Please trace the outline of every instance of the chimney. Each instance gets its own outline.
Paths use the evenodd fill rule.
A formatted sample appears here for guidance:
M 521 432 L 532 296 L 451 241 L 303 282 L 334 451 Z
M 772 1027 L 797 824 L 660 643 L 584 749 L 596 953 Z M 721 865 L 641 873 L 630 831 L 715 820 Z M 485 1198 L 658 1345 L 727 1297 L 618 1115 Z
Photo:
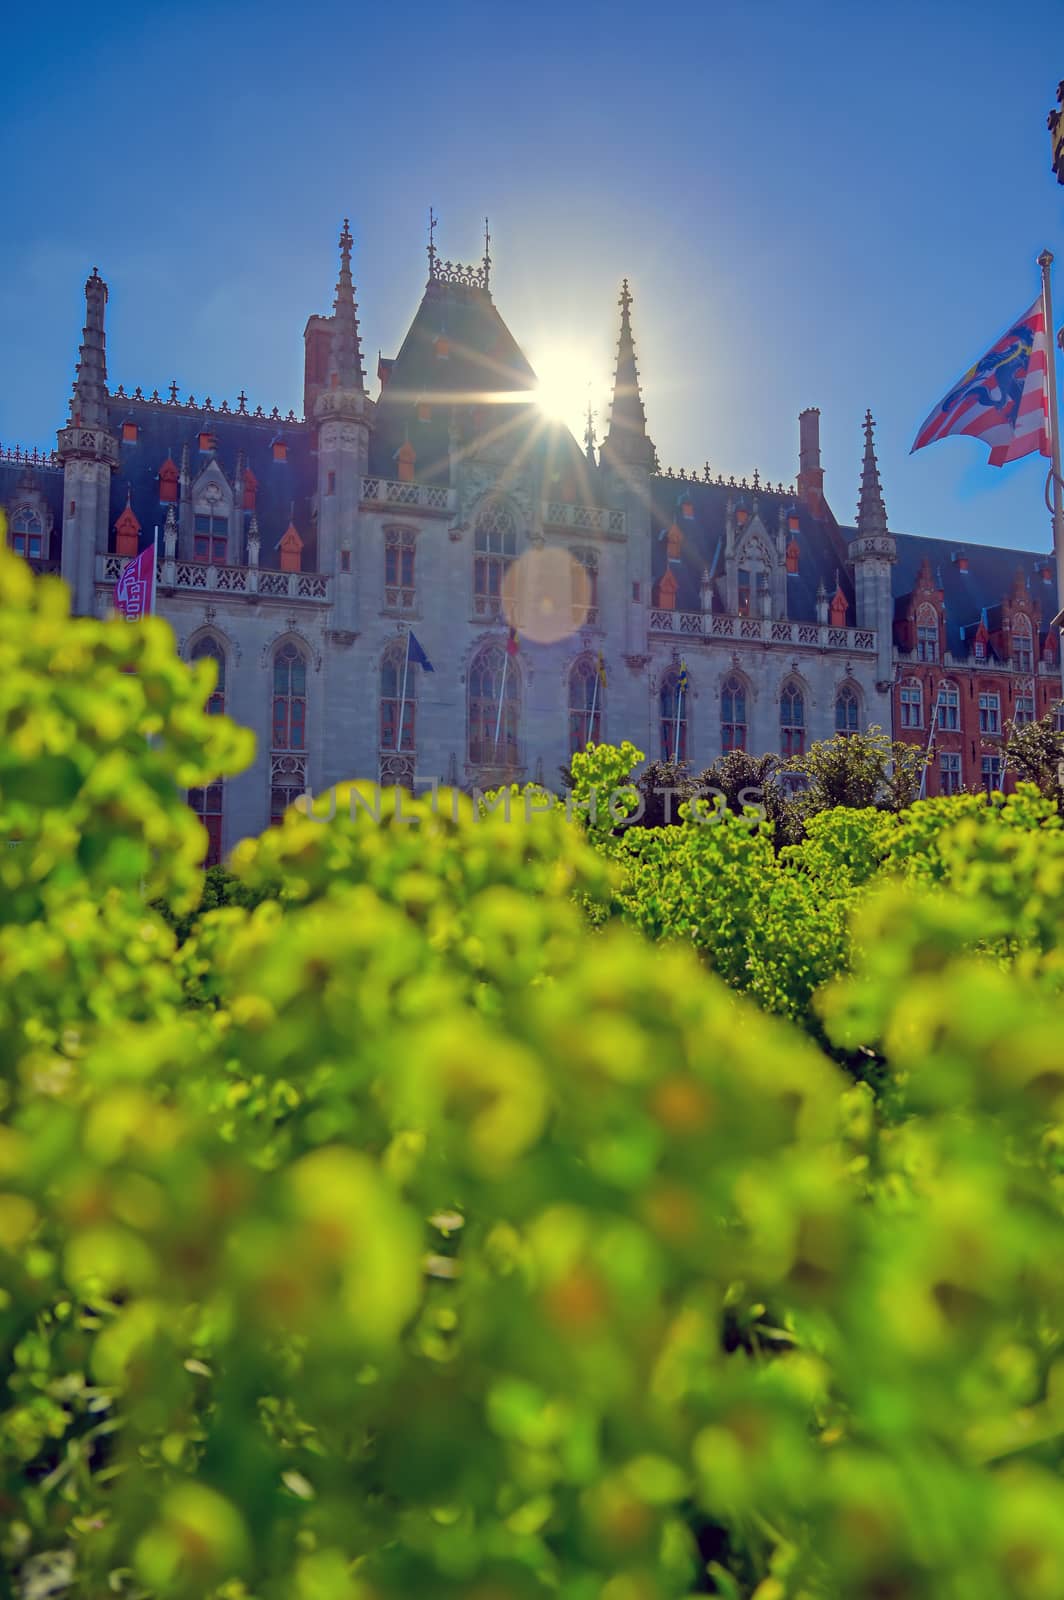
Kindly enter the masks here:
M 819 519 L 824 516 L 823 479 L 824 475 L 821 465 L 819 422 L 820 415 L 819 408 L 814 407 L 805 409 L 799 416 L 800 437 L 799 472 L 796 485 L 799 498 L 807 505 L 813 516 Z

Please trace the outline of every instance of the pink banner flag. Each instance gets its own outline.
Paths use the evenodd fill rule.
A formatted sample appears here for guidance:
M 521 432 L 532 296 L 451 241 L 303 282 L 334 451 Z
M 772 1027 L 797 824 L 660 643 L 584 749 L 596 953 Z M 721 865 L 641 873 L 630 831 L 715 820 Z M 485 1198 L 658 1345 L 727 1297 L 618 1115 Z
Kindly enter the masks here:
M 117 580 L 114 595 L 115 610 L 128 620 L 137 620 L 152 613 L 154 607 L 155 545 L 150 545 L 124 566 Z
M 990 447 L 989 462 L 996 467 L 1035 451 L 1050 456 L 1049 397 L 1045 314 L 1041 298 L 1005 332 L 981 359 L 968 369 L 924 422 L 912 447 L 914 451 L 949 435 L 963 434 L 977 437 Z

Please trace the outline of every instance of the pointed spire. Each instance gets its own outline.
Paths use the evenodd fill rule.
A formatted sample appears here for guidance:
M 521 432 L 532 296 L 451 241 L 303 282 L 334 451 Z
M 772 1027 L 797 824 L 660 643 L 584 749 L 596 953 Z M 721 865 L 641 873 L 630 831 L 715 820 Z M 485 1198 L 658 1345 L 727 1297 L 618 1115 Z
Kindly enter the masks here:
M 331 387 L 364 392 L 364 376 L 355 297 L 351 269 L 352 237 L 348 221 L 345 217 L 339 242 L 341 261 L 334 303 L 333 328 L 330 353 L 329 383 Z
M 887 532 L 887 515 L 883 497 L 873 439 L 874 422 L 869 409 L 864 421 L 865 445 L 856 526 L 863 536 L 884 536 Z
M 107 422 L 106 405 L 108 399 L 105 342 L 105 309 L 108 296 L 107 286 L 95 267 L 85 285 L 86 316 L 72 401 L 72 415 L 84 427 L 105 427 Z
M 587 411 L 587 416 L 584 439 L 585 449 L 585 457 L 588 465 L 594 467 L 596 463 L 595 451 L 596 447 L 596 437 L 594 421 L 594 413 L 589 399 Z
M 624 278 L 620 297 L 621 320 L 617 359 L 609 422 L 603 449 L 614 461 L 651 468 L 655 459 L 654 447 L 647 434 L 645 413 L 641 396 L 630 317 L 632 299 L 627 278 Z

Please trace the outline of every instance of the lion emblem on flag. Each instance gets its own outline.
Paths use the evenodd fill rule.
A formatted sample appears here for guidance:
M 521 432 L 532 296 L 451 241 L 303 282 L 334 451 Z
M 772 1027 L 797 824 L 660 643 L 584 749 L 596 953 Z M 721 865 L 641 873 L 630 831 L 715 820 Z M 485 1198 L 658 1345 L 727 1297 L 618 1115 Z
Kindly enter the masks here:
M 1016 422 L 1033 349 L 1034 331 L 1028 324 L 1021 322 L 1012 328 L 995 347 L 967 372 L 959 384 L 942 402 L 942 413 L 947 414 L 963 402 L 970 399 L 1002 414 L 1008 422 Z

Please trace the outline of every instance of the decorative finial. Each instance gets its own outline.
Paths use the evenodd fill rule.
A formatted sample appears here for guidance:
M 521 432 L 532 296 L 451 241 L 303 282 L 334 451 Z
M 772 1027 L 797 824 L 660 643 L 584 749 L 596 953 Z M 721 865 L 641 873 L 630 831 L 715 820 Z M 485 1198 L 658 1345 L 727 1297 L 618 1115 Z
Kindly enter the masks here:
M 484 288 L 488 291 L 490 284 L 490 270 L 491 264 L 490 247 L 491 237 L 489 229 L 489 220 L 485 215 L 484 224 L 484 245 L 483 272 Z
M 632 297 L 629 288 L 629 281 L 626 276 L 622 282 L 622 286 L 620 298 L 618 302 L 622 309 L 622 313 L 626 316 L 632 302 Z
M 438 220 L 430 204 L 429 215 L 429 237 L 427 250 L 429 265 L 429 276 L 430 280 L 436 276 L 436 251 L 434 241 L 434 235 Z

